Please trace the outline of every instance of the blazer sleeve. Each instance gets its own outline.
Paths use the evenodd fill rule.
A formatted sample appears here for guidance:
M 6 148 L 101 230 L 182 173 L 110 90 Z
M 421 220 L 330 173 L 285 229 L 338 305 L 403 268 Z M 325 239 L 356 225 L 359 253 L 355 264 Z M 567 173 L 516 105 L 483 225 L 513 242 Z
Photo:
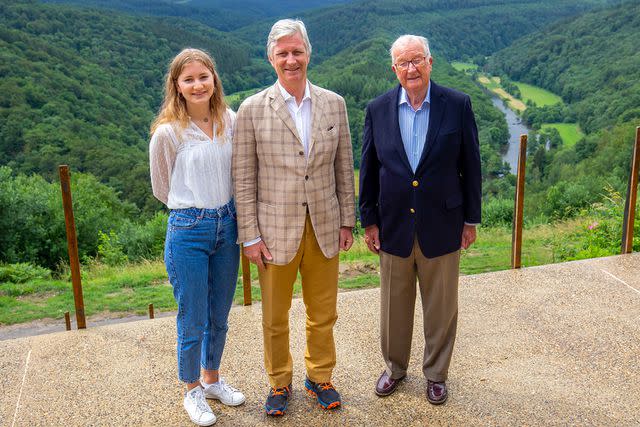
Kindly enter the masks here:
M 336 195 L 338 200 L 340 212 L 340 227 L 355 227 L 355 197 L 354 176 L 353 153 L 347 111 L 345 102 L 343 98 L 339 98 L 339 102 L 341 115 L 340 119 L 339 140 L 334 165 L 336 184 Z
M 234 194 L 237 213 L 238 233 L 238 243 L 248 242 L 260 235 L 257 218 L 257 160 L 256 137 L 251 115 L 251 106 L 246 101 L 240 107 L 236 115 L 233 142 L 232 165 L 232 175 L 234 186 Z
M 464 201 L 464 223 L 477 224 L 481 223 L 481 166 L 478 133 L 474 114 L 472 108 L 470 98 L 466 95 L 463 110 L 463 136 L 461 157 L 461 168 L 462 186 Z
M 369 105 L 365 112 L 365 120 L 363 130 L 361 163 L 360 168 L 360 186 L 359 203 L 361 222 L 362 227 L 366 227 L 372 225 L 379 225 L 378 208 L 379 180 L 379 174 L 380 166 L 374 140 L 374 135 L 372 127 L 372 119 Z

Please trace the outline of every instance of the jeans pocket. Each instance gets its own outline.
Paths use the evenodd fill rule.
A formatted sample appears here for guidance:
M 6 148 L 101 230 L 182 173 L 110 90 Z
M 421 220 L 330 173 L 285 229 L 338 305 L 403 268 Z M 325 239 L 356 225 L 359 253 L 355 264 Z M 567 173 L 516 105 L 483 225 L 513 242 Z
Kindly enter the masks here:
M 169 216 L 168 225 L 175 229 L 187 229 L 195 227 L 200 221 L 202 218 L 189 213 L 179 212 L 172 211 Z

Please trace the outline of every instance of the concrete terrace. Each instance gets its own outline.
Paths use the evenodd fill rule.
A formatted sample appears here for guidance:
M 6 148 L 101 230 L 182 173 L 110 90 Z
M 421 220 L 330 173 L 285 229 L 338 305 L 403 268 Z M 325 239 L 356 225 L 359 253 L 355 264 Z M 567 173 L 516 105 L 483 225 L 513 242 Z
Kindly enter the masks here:
M 379 355 L 378 334 L 379 291 L 375 289 L 340 294 L 339 319 L 336 328 L 338 362 L 333 381 L 342 394 L 345 407 L 335 412 L 322 412 L 303 391 L 304 307 L 301 300 L 294 300 L 292 308 L 292 349 L 295 365 L 293 401 L 284 419 L 268 419 L 263 413 L 262 406 L 268 383 L 262 367 L 262 344 L 259 305 L 232 308 L 228 342 L 223 363 L 223 375 L 248 395 L 246 405 L 231 409 L 212 401 L 219 425 L 236 426 L 271 425 L 361 426 L 484 425 L 595 425 L 640 426 L 640 253 L 627 255 L 461 277 L 459 331 L 449 379 L 450 397 L 446 404 L 437 408 L 427 403 L 420 368 L 422 340 L 421 315 L 417 313 L 410 373 L 394 396 L 377 398 L 372 387 L 383 366 Z M 0 341 L 0 426 L 156 425 L 161 426 L 192 426 L 181 406 L 181 387 L 176 378 L 174 318 L 161 318 L 16 339 Z

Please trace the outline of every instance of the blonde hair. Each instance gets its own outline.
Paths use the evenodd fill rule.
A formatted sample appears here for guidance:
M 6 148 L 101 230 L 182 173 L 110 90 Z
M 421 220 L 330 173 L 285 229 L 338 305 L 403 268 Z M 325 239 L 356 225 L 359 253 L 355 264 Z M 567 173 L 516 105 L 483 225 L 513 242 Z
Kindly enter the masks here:
M 224 100 L 224 94 L 221 80 L 217 74 L 213 58 L 203 50 L 190 48 L 186 48 L 179 53 L 171 62 L 165 79 L 164 98 L 158 114 L 151 126 L 151 135 L 162 124 L 177 121 L 184 129 L 188 124 L 189 118 L 184 97 L 179 94 L 177 85 L 177 81 L 185 66 L 190 63 L 196 61 L 200 62 L 212 73 L 214 82 L 214 91 L 210 101 L 210 108 L 216 132 L 216 136 L 220 136 L 224 133 L 225 127 L 225 118 L 227 109 L 227 105 Z

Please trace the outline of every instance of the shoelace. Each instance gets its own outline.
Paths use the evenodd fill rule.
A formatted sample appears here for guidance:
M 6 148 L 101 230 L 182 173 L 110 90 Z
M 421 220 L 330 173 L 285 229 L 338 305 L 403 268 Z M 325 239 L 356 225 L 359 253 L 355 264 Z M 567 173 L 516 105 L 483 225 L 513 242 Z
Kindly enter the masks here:
M 272 388 L 272 395 L 275 396 L 280 395 L 284 395 L 286 391 L 287 393 L 289 392 L 289 388 L 288 387 L 284 387 L 282 388 Z
M 220 376 L 219 380 L 221 387 L 225 392 L 232 393 L 238 392 L 238 389 L 235 388 L 226 383 L 224 379 L 221 377 Z
M 326 382 L 324 383 L 320 383 L 316 384 L 324 391 L 325 390 L 335 390 L 335 388 L 332 384 L 331 382 Z
M 191 399 L 195 402 L 196 406 L 200 411 L 205 412 L 212 412 L 211 408 L 209 406 L 206 402 L 206 400 L 203 392 L 200 390 L 191 395 Z

